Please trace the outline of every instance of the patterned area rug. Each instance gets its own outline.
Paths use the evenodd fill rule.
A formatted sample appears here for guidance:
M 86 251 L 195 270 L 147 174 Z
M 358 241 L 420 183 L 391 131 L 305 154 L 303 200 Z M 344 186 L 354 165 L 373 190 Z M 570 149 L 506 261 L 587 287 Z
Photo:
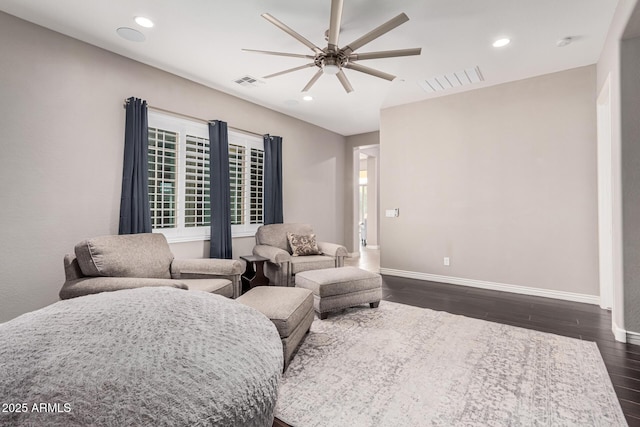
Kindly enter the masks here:
M 294 427 L 330 426 L 627 426 L 600 354 L 595 343 L 390 302 L 382 301 L 378 309 L 357 307 L 335 314 L 323 321 L 315 320 L 307 337 L 285 373 L 280 386 L 275 416 Z

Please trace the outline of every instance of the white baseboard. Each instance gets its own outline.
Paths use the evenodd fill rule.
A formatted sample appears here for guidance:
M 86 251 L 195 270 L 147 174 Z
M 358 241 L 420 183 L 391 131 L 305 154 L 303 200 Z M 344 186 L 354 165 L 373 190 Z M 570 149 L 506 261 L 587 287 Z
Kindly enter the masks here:
M 614 335 L 615 340 L 621 342 L 625 343 L 628 342 L 628 338 L 629 334 L 625 329 L 619 328 L 617 324 L 614 321 L 612 324 L 612 331 Z M 630 333 L 635 335 L 640 338 L 640 335 L 632 333 Z
M 485 289 L 508 292 L 527 295 L 544 297 L 590 304 L 599 305 L 599 296 L 536 288 L 500 283 L 447 276 L 385 268 L 380 268 L 380 274 L 423 280 L 439 282 Z
M 626 331 L 626 342 L 630 344 L 639 345 L 640 345 L 640 334 L 638 333 Z
M 378 245 L 366 245 L 365 249 L 366 248 L 371 249 L 377 250 L 375 249 L 380 249 L 380 246 Z
M 626 342 L 630 344 L 639 345 L 640 345 L 640 333 L 628 331 L 626 331 Z

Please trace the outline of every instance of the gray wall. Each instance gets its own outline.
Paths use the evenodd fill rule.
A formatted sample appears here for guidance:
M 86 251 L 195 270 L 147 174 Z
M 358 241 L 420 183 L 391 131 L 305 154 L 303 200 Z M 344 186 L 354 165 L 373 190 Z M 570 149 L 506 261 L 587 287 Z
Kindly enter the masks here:
M 622 192 L 623 196 L 622 205 L 624 281 L 624 298 L 625 326 L 628 331 L 640 332 L 640 72 L 640 36 L 632 39 L 623 40 L 621 45 L 621 152 Z
M 399 218 L 381 217 L 381 268 L 392 269 L 598 296 L 598 248 L 597 235 L 595 65 L 382 110 L 381 115 L 381 209 L 401 208 Z M 443 267 L 443 257 L 451 257 L 451 266 Z
M 344 235 L 344 203 L 345 137 L 136 62 L 31 24 L 6 14 L 0 13 L 0 159 L 0 321 L 5 321 L 18 315 L 54 302 L 64 279 L 62 260 L 78 241 L 91 236 L 117 233 L 122 166 L 124 125 L 123 99 L 133 96 L 145 99 L 152 106 L 200 118 L 226 120 L 230 126 L 261 134 L 268 133 L 283 136 L 284 220 L 311 222 L 321 240 L 342 242 Z M 172 245 L 176 257 L 201 257 L 207 254 L 206 241 Z M 254 239 L 244 238 L 234 240 L 234 257 L 250 253 Z
M 625 330 L 640 331 L 640 318 L 637 314 L 625 313 L 625 302 L 628 293 L 634 293 L 634 285 L 624 283 L 625 267 L 634 269 L 637 262 L 633 262 L 629 265 L 623 265 L 623 246 L 630 244 L 629 238 L 623 235 L 622 214 L 623 197 L 622 182 L 622 173 L 621 169 L 622 159 L 622 117 L 621 70 L 621 40 L 624 34 L 640 34 L 638 19 L 629 20 L 633 16 L 639 17 L 640 7 L 635 0 L 620 0 L 601 53 L 597 66 L 597 93 L 600 93 L 608 79 L 611 92 L 611 129 L 613 186 L 612 191 L 613 235 L 613 272 L 614 298 L 612 310 L 612 319 L 616 329 Z M 626 323 L 635 325 L 630 328 Z M 626 200 L 627 204 L 632 200 Z

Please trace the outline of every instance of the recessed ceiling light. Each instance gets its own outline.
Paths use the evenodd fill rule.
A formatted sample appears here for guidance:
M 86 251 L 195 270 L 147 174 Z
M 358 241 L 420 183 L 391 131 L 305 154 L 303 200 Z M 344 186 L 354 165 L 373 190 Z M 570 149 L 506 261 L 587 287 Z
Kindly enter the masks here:
M 134 29 L 126 27 L 119 27 L 116 31 L 121 37 L 127 40 L 135 42 L 142 42 L 145 40 L 145 36 L 140 32 Z
M 145 28 L 152 28 L 154 25 L 154 23 L 148 18 L 140 16 L 136 16 L 138 17 L 135 17 L 135 22 L 139 25 Z
M 306 101 L 312 101 L 313 99 L 313 97 L 309 95 L 307 95 L 303 97 L 303 100 Z
M 507 38 L 503 38 L 495 41 L 494 40 L 493 47 L 503 47 L 509 44 L 511 40 Z

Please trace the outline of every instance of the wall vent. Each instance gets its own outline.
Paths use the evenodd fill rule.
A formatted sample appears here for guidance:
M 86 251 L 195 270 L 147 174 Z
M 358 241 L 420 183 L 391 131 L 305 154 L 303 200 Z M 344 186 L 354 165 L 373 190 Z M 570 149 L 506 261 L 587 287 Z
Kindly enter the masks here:
M 263 83 L 258 79 L 254 77 L 247 75 L 244 76 L 239 78 L 235 80 L 235 84 L 236 83 L 242 86 L 249 87 L 257 87 L 259 83 Z
M 484 81 L 482 74 L 477 66 L 472 68 L 467 68 L 463 70 L 431 77 L 424 80 L 419 80 L 418 83 L 425 91 L 429 93 L 440 92 L 445 90 L 476 83 Z

